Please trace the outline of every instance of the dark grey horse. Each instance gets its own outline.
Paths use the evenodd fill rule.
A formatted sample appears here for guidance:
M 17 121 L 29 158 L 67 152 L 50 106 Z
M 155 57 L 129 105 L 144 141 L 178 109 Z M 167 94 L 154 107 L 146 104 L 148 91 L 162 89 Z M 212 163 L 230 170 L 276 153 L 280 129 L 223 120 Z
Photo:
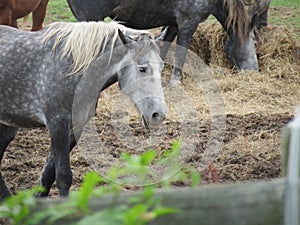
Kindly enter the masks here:
M 205 21 L 210 14 L 214 15 L 228 33 L 228 38 L 225 51 L 229 59 L 235 64 L 238 69 L 251 69 L 258 70 L 258 65 L 255 46 L 256 41 L 253 32 L 253 25 L 252 18 L 258 18 L 254 15 L 249 16 L 246 5 L 244 1 L 238 0 L 144 0 L 67 0 L 72 11 L 76 18 L 80 21 L 103 20 L 107 15 L 117 20 L 124 21 L 126 26 L 139 29 L 146 29 L 169 25 L 169 29 L 164 41 L 171 42 L 177 37 L 177 45 L 183 47 L 177 47 L 175 55 L 175 64 L 172 76 L 173 80 L 182 80 L 182 69 L 185 59 L 187 50 L 191 41 L 193 35 L 199 23 Z M 246 0 L 248 5 L 257 12 L 259 7 L 256 0 Z
M 84 22 L 80 23 L 54 23 L 43 30 L 36 32 L 28 32 L 5 26 L 0 26 L 0 149 L 0 161 L 6 148 L 14 138 L 19 127 L 27 128 L 47 126 L 50 131 L 51 146 L 49 155 L 41 177 L 41 185 L 46 189 L 38 196 L 47 196 L 55 179 L 61 196 L 67 195 L 72 181 L 72 173 L 70 167 L 69 153 L 75 145 L 86 123 L 94 114 L 100 92 L 112 84 L 118 81 L 120 88 L 135 104 L 142 116 L 143 122 L 146 128 L 158 126 L 164 120 L 166 112 L 166 106 L 161 84 L 161 72 L 163 64 L 156 41 L 163 38 L 163 34 L 156 37 L 147 32 L 130 29 L 116 23 L 92 22 Z M 9 191 L 0 173 L 0 200 L 9 195 Z

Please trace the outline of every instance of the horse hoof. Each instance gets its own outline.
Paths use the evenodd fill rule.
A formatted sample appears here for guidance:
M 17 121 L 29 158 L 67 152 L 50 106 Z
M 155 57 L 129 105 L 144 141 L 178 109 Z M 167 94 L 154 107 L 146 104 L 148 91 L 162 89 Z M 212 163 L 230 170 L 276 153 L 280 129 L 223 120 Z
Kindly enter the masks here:
M 48 197 L 48 193 L 42 192 L 38 192 L 34 194 L 34 197 L 39 198 L 44 198 Z

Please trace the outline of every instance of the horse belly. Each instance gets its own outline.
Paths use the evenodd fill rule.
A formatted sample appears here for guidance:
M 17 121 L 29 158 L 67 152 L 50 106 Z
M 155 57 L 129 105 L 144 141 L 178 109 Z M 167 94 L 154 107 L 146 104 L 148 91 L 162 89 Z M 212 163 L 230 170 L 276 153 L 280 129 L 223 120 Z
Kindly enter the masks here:
M 26 66 L 23 66 L 23 71 L 18 66 L 15 72 L 11 70 L 9 64 L 4 70 L 0 59 L 0 106 L 0 119 L 1 123 L 12 126 L 21 127 L 37 127 L 42 126 L 46 124 L 46 120 L 43 111 L 45 103 L 44 104 L 43 96 L 45 85 L 43 85 L 38 76 L 31 76 L 29 70 L 26 70 Z M 26 74 L 25 71 L 29 71 Z
M 41 1 L 42 0 L 16 0 L 16 4 L 12 14 L 13 18 L 17 18 L 15 19 L 21 18 L 27 15 L 31 12 L 35 10 L 39 5 Z
M 42 127 L 46 125 L 46 119 L 44 113 L 37 107 L 33 105 L 23 106 L 25 105 L 15 105 L 11 103 L 7 103 L 6 105 L 1 102 L 2 106 L 0 110 L 0 123 L 8 126 L 17 127 L 31 128 L 32 127 Z
M 33 119 L 24 118 L 21 116 L 20 118 L 16 120 L 16 117 L 12 120 L 8 118 L 5 119 L 1 119 L 0 117 L 0 124 L 2 124 L 10 127 L 25 128 L 29 128 L 42 127 L 47 126 L 41 121 L 37 121 L 36 119 L 32 118 Z

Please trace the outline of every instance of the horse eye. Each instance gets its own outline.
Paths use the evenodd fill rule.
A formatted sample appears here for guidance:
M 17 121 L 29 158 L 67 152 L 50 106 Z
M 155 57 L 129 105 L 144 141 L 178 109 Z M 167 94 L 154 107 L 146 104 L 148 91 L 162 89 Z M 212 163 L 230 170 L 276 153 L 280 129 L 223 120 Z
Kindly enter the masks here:
M 147 68 L 145 67 L 139 67 L 139 71 L 142 73 L 145 73 L 147 70 Z

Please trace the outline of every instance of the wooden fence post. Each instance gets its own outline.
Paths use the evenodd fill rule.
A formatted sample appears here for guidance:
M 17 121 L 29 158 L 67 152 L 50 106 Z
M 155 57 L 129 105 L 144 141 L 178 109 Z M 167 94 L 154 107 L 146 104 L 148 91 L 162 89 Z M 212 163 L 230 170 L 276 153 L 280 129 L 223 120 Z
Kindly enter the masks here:
M 283 155 L 288 158 L 284 160 L 287 165 L 284 164 L 286 173 L 288 186 L 286 191 L 285 206 L 285 225 L 299 225 L 299 197 L 298 188 L 299 176 L 300 164 L 299 166 L 300 160 L 300 108 L 297 107 L 294 120 L 289 123 L 287 127 L 288 131 L 285 133 L 289 136 L 285 140 L 288 148 L 284 150 L 288 151 Z

